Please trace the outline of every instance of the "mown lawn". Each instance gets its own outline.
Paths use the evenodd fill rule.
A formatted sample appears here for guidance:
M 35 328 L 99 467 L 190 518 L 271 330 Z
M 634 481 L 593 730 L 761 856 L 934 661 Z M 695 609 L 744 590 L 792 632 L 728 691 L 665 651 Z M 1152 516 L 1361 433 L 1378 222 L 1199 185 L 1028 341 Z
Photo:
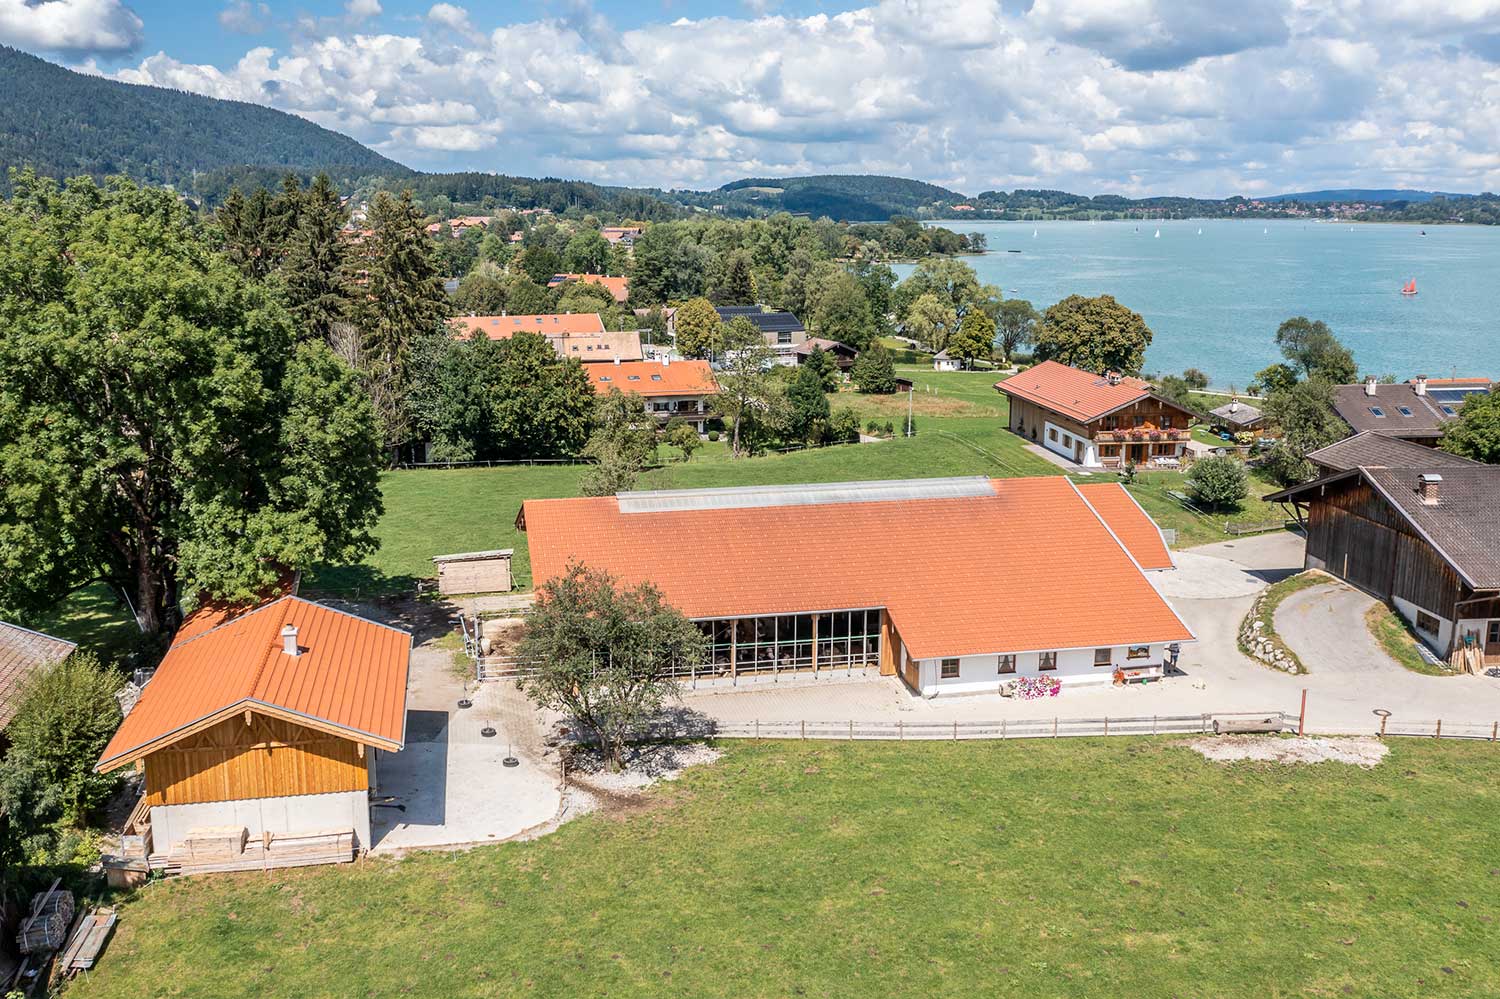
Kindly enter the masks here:
M 1500 994 L 1500 829 L 1493 745 L 1400 741 L 1378 768 L 1209 763 L 1169 739 L 902 744 L 775 743 L 730 745 L 724 759 L 652 794 L 647 807 L 625 818 L 589 816 L 535 842 L 337 868 L 180 880 L 151 885 L 123 905 L 119 927 L 98 968 L 67 992 L 81 999 L 320 997 L 758 997 L 1017 996 L 1117 997 L 1490 996 Z

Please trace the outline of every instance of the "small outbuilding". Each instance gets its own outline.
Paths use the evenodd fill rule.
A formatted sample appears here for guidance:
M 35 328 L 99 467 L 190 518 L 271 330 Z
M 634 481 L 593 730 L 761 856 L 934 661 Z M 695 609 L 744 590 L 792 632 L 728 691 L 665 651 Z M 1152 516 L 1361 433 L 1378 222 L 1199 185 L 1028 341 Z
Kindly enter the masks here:
M 406 702 L 411 633 L 289 595 L 238 614 L 204 607 L 205 621 L 189 619 L 96 764 L 99 773 L 134 764 L 144 777 L 144 795 L 126 830 L 124 855 L 105 865 L 142 874 L 148 869 L 189 873 L 345 862 L 371 847 L 369 794 L 376 785 L 376 755 L 401 751 L 405 740 Z
M 435 556 L 432 560 L 437 568 L 439 593 L 445 595 L 508 592 L 512 589 L 511 565 L 514 549 L 502 549 Z
M 1242 402 L 1234 398 L 1231 402 L 1211 410 L 1210 414 L 1217 425 L 1230 432 L 1248 432 L 1258 430 L 1264 425 L 1265 417 L 1261 410 Z
M 962 367 L 959 359 L 951 356 L 945 349 L 934 355 L 933 362 L 933 368 L 937 371 L 958 371 Z

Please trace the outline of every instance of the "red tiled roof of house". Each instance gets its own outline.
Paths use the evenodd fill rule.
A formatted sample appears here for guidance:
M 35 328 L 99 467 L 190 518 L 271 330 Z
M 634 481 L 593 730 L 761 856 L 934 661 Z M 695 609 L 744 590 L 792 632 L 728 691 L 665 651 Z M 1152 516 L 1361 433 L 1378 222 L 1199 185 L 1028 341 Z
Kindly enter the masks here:
M 606 394 L 611 387 L 645 396 L 698 396 L 717 393 L 718 387 L 712 368 L 707 362 L 699 360 L 680 360 L 664 364 L 659 361 L 644 361 L 594 365 L 585 369 L 597 393 Z
M 994 387 L 1002 393 L 1028 400 L 1082 422 L 1089 422 L 1151 394 L 1151 384 L 1140 379 L 1127 376 L 1112 384 L 1106 377 L 1052 361 L 1045 361 L 999 382 Z
M 566 313 L 561 314 L 504 315 L 496 316 L 461 316 L 448 320 L 458 335 L 465 337 L 484 332 L 491 340 L 507 339 L 518 332 L 527 331 L 543 334 L 602 333 L 605 329 L 602 319 L 598 313 Z
M 329 730 L 357 742 L 398 751 L 404 742 L 406 691 L 411 634 L 296 597 L 281 597 L 173 645 L 104 751 L 97 768 L 111 770 L 175 740 L 200 723 L 252 710 Z M 282 627 L 295 625 L 301 654 L 294 657 L 283 653 Z
M 0 621 L 0 728 L 8 725 L 19 705 L 18 693 L 33 672 L 45 665 L 66 659 L 76 648 L 75 643 Z
M 1174 564 L 1160 530 L 1121 483 L 1115 482 L 1080 483 L 1077 487 L 1089 504 L 1140 565 L 1143 569 L 1153 570 L 1174 568 Z
M 547 286 L 552 289 L 570 281 L 575 281 L 598 285 L 606 289 L 617 302 L 625 302 L 629 295 L 629 278 L 621 276 L 617 277 L 597 274 L 575 273 L 560 273 L 552 277 Z
M 1192 640 L 1192 635 L 1066 477 L 993 480 L 971 495 L 926 498 L 672 509 L 680 496 L 649 512 L 622 512 L 620 497 L 526 501 L 522 512 L 536 581 L 561 575 L 573 560 L 610 572 L 628 586 L 651 581 L 687 616 L 698 619 L 884 606 L 912 656 L 926 658 Z M 787 490 L 848 487 L 857 498 L 857 483 Z M 894 485 L 922 493 L 922 481 Z

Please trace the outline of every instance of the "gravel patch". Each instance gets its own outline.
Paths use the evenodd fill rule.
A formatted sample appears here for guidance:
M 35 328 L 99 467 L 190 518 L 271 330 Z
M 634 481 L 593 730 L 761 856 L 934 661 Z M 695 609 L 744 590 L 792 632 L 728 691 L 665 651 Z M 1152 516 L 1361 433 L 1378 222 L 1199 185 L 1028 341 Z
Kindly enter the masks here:
M 1294 737 L 1289 738 L 1241 734 L 1198 738 L 1187 742 L 1187 746 L 1210 760 L 1221 762 L 1249 761 L 1310 764 L 1325 762 L 1340 762 L 1371 769 L 1388 754 L 1388 747 L 1381 740 L 1369 737 L 1335 738 Z
M 718 750 L 702 744 L 660 744 L 635 746 L 627 749 L 623 769 L 618 772 L 610 772 L 599 755 L 585 748 L 575 751 L 570 772 L 571 779 L 593 790 L 610 794 L 629 794 L 643 790 L 661 781 L 674 780 L 689 767 L 710 764 L 718 760 L 723 754 Z

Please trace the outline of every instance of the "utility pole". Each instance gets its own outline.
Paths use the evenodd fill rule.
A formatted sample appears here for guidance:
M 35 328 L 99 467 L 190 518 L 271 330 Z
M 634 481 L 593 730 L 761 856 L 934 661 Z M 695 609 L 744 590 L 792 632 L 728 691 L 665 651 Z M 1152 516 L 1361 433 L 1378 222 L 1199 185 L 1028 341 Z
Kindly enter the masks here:
M 905 430 L 905 436 L 909 438 L 913 432 L 912 422 L 914 390 L 914 381 L 909 391 L 908 421 Z

